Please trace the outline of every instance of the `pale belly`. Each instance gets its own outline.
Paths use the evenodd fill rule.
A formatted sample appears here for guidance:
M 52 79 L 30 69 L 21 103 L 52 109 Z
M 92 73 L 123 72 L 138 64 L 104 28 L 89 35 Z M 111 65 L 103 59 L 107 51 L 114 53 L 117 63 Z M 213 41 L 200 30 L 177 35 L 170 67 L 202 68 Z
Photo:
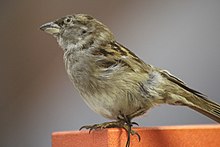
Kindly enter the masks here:
M 141 109 L 143 109 L 147 111 L 151 106 L 151 102 L 148 102 L 147 100 L 140 96 L 138 97 L 134 97 L 121 94 L 119 96 L 115 95 L 114 94 L 110 96 L 106 94 L 101 94 L 103 95 L 97 95 L 91 96 L 83 95 L 83 98 L 86 103 L 92 110 L 101 115 L 105 117 L 110 119 L 117 120 L 118 116 L 122 115 L 130 115 L 136 112 Z

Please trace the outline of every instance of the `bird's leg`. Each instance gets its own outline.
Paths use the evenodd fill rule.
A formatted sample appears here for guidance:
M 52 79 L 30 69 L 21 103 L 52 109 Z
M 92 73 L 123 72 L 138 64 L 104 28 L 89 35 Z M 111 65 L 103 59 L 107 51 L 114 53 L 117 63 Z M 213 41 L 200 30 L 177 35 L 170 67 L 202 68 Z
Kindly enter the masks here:
M 121 114 L 118 118 L 119 120 L 124 121 L 124 123 L 123 127 L 127 133 L 128 139 L 127 137 L 126 147 L 129 147 L 130 145 L 130 134 L 133 135 L 137 135 L 139 142 L 141 138 L 140 137 L 140 136 L 136 131 L 132 130 L 132 126 L 135 125 L 139 125 L 135 122 L 131 122 L 131 118 L 134 118 L 129 116 L 131 115 L 125 115 Z

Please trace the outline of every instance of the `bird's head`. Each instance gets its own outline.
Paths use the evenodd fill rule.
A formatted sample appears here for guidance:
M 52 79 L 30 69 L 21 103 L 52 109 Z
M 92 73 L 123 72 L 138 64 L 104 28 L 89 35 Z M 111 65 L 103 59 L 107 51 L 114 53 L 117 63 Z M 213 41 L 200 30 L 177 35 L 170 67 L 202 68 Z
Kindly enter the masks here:
M 102 44 L 113 41 L 114 37 L 108 28 L 103 24 L 91 16 L 84 14 L 78 14 L 74 15 L 69 15 L 56 20 L 42 25 L 40 29 L 54 36 L 57 40 L 59 44 L 64 50 L 75 49 L 80 49 L 85 48 L 89 46 Z

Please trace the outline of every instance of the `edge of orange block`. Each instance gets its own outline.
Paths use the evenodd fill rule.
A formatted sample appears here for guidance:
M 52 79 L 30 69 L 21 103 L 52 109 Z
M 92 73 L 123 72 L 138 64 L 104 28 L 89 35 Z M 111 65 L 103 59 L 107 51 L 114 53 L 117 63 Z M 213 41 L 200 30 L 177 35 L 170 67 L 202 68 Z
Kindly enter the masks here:
M 185 146 L 183 147 L 192 146 L 204 146 L 213 147 L 220 146 L 220 125 L 188 125 L 184 126 L 170 126 L 148 127 L 142 127 L 132 128 L 141 135 L 141 140 L 139 143 L 137 136 L 131 136 L 131 147 L 140 147 L 151 146 L 156 147 L 165 146 L 174 147 L 179 146 L 177 147 Z M 79 146 L 88 147 L 125 147 L 126 142 L 127 140 L 127 136 L 126 132 L 122 129 L 116 128 L 112 128 L 110 129 L 98 130 L 90 132 L 85 130 L 81 131 L 70 131 L 56 132 L 52 133 L 52 147 L 81 147 Z

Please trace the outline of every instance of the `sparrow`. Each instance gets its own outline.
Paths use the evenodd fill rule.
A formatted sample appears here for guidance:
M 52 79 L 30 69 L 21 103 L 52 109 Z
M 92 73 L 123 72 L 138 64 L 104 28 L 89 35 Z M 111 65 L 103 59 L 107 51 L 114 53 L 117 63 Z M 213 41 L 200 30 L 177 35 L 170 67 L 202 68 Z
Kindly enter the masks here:
M 65 68 L 70 79 L 74 86 L 78 90 L 86 104 L 95 112 L 113 121 L 99 124 L 83 126 L 81 129 L 100 129 L 116 127 L 125 129 L 128 136 L 126 147 L 130 147 L 130 135 L 137 135 L 140 141 L 140 135 L 136 132 L 132 130 L 132 126 L 137 124 L 136 122 L 132 122 L 131 120 L 146 113 L 149 109 L 161 104 L 167 104 L 179 106 L 186 106 L 203 114 L 219 123 L 220 123 L 220 105 L 217 103 L 209 99 L 201 93 L 188 87 L 184 82 L 171 74 L 167 71 L 147 64 L 127 48 L 118 42 L 116 40 L 113 34 L 108 27 L 90 15 L 84 14 L 75 14 L 73 15 L 68 15 L 51 22 L 45 24 L 40 27 L 40 29 L 56 38 L 57 42 L 64 52 L 63 58 L 65 64 Z

